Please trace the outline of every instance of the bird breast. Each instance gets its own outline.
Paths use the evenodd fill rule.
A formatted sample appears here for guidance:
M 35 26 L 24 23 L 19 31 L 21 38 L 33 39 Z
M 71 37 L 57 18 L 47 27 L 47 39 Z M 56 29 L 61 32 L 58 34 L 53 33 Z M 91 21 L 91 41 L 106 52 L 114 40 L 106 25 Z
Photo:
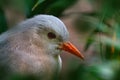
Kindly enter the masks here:
M 27 54 L 23 56 L 21 55 L 18 56 L 16 60 L 11 62 L 12 66 L 11 64 L 11 69 L 15 71 L 16 72 L 20 73 L 21 75 L 21 73 L 26 75 L 27 74 L 33 75 L 34 77 L 34 75 L 40 78 L 40 80 L 51 80 L 56 77 L 60 70 L 61 66 L 61 61 L 60 56 L 54 56 L 54 57 L 46 55 L 47 56 L 43 55 L 45 56 L 41 56 L 29 55 Z
M 44 50 L 33 44 L 31 44 L 31 42 L 29 38 L 25 39 L 21 37 L 17 37 L 17 35 L 15 38 L 6 43 L 6 46 L 9 46 L 7 47 L 5 47 L 4 53 L 5 53 L 10 56 L 7 57 L 7 58 L 9 62 L 8 63 L 9 65 L 8 66 L 11 72 L 15 73 L 26 74 L 24 75 L 28 74 L 37 76 L 41 79 L 39 80 L 51 80 L 55 78 L 60 70 L 61 66 L 61 60 L 59 55 L 54 55 L 56 56 L 45 54 L 45 50 Z M 23 39 L 21 42 L 21 38 Z

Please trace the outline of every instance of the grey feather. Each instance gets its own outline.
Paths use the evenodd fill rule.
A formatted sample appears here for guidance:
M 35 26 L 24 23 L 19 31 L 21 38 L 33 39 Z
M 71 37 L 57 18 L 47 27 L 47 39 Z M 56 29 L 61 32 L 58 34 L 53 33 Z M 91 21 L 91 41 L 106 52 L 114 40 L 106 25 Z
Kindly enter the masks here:
M 63 22 L 57 18 L 53 16 L 47 15 L 39 15 L 29 19 L 28 19 L 20 23 L 13 28 L 7 31 L 0 36 L 0 70 L 4 69 L 2 68 L 4 67 L 7 74 L 12 74 L 16 73 L 23 74 L 28 74 L 38 76 L 40 80 L 52 80 L 56 75 L 58 73 L 61 66 L 61 60 L 59 55 L 60 51 L 55 49 L 58 45 L 58 43 L 62 41 L 63 42 L 67 40 L 69 36 L 69 34 Z M 49 31 L 50 31 L 54 32 L 57 36 L 57 39 L 55 40 L 49 40 L 46 35 Z

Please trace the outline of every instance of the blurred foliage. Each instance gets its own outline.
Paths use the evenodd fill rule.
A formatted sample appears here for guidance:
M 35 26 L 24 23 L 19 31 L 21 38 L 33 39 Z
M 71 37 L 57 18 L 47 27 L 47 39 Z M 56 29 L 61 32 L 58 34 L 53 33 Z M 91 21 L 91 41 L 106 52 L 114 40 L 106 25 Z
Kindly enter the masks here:
M 14 74 L 15 75 L 10 75 L 5 79 L 8 80 L 39 80 L 36 76 L 30 75 L 26 75 Z
M 120 17 L 118 20 L 119 15 L 120 5 L 119 7 L 120 1 L 118 0 L 97 0 L 101 3 L 97 3 L 97 1 L 95 0 L 88 0 L 93 2 L 91 3 L 95 3 L 100 5 L 100 6 L 99 10 L 95 11 L 96 15 L 89 15 L 88 13 L 87 17 L 88 19 L 85 18 L 82 20 L 86 21 L 86 25 L 87 24 L 91 27 L 92 27 L 93 30 L 91 32 L 90 36 L 89 36 L 87 41 L 86 44 L 85 49 L 86 51 L 93 42 L 98 42 L 100 47 L 100 53 L 102 58 L 103 56 L 105 60 L 115 59 L 119 59 L 117 58 L 120 57 L 120 51 L 119 47 L 120 47 L 119 43 L 120 41 L 119 42 L 120 36 L 120 21 L 119 23 Z M 92 19 L 88 17 L 92 17 L 94 19 L 90 20 Z
M 29 14 L 28 17 L 31 16 L 35 15 L 36 14 L 49 14 L 59 17 L 61 16 L 63 11 L 70 6 L 74 4 L 77 0 L 44 0 L 40 1 L 40 0 L 37 2 L 36 3 L 34 6 L 37 4 L 37 6 L 30 12 L 30 16 Z M 39 4 L 38 5 L 38 3 L 39 3 Z M 63 5 L 64 4 L 66 5 Z
M 15 9 L 15 10 L 20 12 L 26 15 L 27 18 L 33 17 L 34 15 L 41 14 L 48 14 L 53 15 L 59 17 L 62 15 L 63 11 L 75 3 L 77 0 L 1 0 L 0 3 L 0 26 L 1 24 L 0 29 L 0 33 L 6 31 L 8 26 L 7 25 L 7 20 L 6 20 L 4 11 L 6 11 L 3 9 L 8 8 L 9 10 L 9 7 Z M 64 4 L 66 5 L 63 5 Z
M 63 74 L 62 76 L 59 80 L 63 80 L 62 77 L 66 77 L 63 79 L 66 80 L 120 80 L 120 76 L 119 78 L 120 72 L 120 61 L 119 63 L 120 57 L 120 5 L 120 0 L 86 0 L 90 2 L 93 7 L 93 8 L 97 9 L 95 11 L 88 13 L 82 13 L 82 15 L 75 20 L 77 30 L 79 31 L 86 32 L 90 31 L 90 33 L 86 42 L 84 49 L 86 52 L 92 44 L 97 43 L 98 43 L 99 49 L 99 50 L 98 53 L 101 54 L 101 58 L 102 62 L 97 64 L 92 64 L 88 66 L 89 65 L 85 64 L 79 65 L 79 67 L 73 70 L 71 70 L 64 76 Z M 7 30 L 9 26 L 7 24 L 6 16 L 5 12 L 5 8 L 12 8 L 24 14 L 26 17 L 27 18 L 33 17 L 34 15 L 41 14 L 48 14 L 53 15 L 59 17 L 61 17 L 63 12 L 68 8 L 74 4 L 78 0 L 1 0 L 0 3 L 0 33 L 1 33 Z M 21 78 L 19 75 L 15 75 L 13 76 L 8 76 L 9 80 L 35 80 L 32 76 L 30 77 L 22 76 Z M 71 64 L 70 68 L 75 66 Z M 97 47 L 95 46 L 95 50 L 98 50 Z M 0 74 L 0 77 L 4 75 Z M 79 26 L 83 26 L 82 28 Z M 96 4 L 96 6 L 93 5 Z
M 7 28 L 7 23 L 5 15 L 3 10 L 0 8 L 0 33 L 1 33 L 7 30 L 8 26 Z
M 89 66 L 85 66 L 84 65 L 82 74 L 81 73 L 80 70 L 81 71 L 80 69 L 81 68 L 79 68 L 80 71 L 78 71 L 80 72 L 78 73 L 82 75 L 77 76 L 79 77 L 78 78 L 77 80 L 119 80 L 120 79 L 118 75 L 119 75 L 119 71 L 120 63 L 117 61 L 112 61 L 108 62 L 104 62 L 100 64 L 101 63 L 97 64 L 94 64 Z
M 119 3 L 120 5 L 120 0 L 86 0 L 93 6 L 95 10 L 92 12 L 80 13 L 83 14 L 79 16 L 75 22 L 78 32 L 88 33 L 89 31 L 89 35 L 86 42 L 84 49 L 84 51 L 86 51 L 88 50 L 90 46 L 94 46 L 94 50 L 97 51 L 98 54 L 100 54 L 100 57 L 101 63 L 96 64 L 92 64 L 92 65 L 87 67 L 86 65 L 82 66 L 82 69 L 80 65 L 79 70 L 81 70 L 77 72 L 80 72 L 77 74 L 80 74 L 78 79 L 76 80 L 120 80 L 120 76 L 119 78 L 120 72 L 120 8 Z M 98 44 L 95 46 L 91 44 L 93 44 Z M 99 45 L 99 50 L 98 48 Z M 98 57 L 99 59 L 99 56 Z

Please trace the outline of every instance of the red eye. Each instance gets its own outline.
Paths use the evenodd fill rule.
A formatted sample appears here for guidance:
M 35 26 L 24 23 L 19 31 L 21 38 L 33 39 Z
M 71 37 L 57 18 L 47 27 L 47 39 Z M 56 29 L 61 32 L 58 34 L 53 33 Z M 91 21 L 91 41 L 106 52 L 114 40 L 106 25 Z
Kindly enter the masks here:
M 50 31 L 47 35 L 49 39 L 55 39 L 56 37 L 57 36 L 53 33 L 51 32 Z

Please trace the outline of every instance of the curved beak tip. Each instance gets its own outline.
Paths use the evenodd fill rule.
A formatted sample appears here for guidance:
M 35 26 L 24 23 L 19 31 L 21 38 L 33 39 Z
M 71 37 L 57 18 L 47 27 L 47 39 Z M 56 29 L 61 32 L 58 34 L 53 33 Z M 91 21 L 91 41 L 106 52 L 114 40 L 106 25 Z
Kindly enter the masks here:
M 60 45 L 60 49 L 61 49 L 70 53 L 79 57 L 83 60 L 84 60 L 84 57 L 80 52 L 73 44 L 69 42 L 66 42 Z

